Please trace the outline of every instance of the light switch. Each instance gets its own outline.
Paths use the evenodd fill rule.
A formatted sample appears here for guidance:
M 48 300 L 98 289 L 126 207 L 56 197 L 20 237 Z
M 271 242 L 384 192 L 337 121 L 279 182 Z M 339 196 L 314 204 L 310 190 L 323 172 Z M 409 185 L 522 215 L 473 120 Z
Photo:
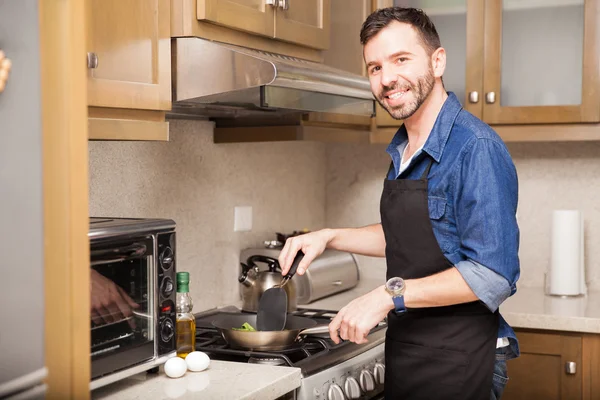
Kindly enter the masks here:
M 252 231 L 252 206 L 236 206 L 234 209 L 234 231 L 237 232 Z

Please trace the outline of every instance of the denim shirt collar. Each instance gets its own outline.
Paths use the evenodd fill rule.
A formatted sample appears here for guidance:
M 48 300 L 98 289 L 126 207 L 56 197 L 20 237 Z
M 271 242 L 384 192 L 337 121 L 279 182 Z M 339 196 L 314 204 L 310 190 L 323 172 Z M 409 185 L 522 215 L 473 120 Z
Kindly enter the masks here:
M 456 118 L 462 109 L 462 107 L 456 96 L 453 92 L 447 92 L 448 96 L 440 111 L 428 138 L 423 147 L 423 151 L 429 154 L 435 161 L 439 163 Z M 398 130 L 385 151 L 394 159 L 394 155 L 400 150 L 404 150 L 408 137 L 404 123 Z

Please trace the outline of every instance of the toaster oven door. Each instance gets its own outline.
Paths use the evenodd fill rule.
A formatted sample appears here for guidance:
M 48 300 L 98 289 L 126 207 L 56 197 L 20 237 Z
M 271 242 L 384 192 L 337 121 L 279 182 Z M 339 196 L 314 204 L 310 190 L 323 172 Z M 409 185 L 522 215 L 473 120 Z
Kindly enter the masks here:
M 91 243 L 91 339 L 92 379 L 111 373 L 154 358 L 155 352 L 154 344 L 155 330 L 155 287 L 154 242 L 152 236 L 144 236 L 139 238 L 98 243 Z

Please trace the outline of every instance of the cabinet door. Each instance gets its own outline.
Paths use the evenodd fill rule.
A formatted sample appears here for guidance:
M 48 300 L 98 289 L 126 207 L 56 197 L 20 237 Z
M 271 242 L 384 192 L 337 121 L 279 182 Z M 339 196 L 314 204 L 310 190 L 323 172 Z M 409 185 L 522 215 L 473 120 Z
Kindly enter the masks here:
M 275 38 L 318 49 L 325 49 L 329 48 L 330 16 L 331 0 L 304 0 L 300 1 L 286 0 L 278 0 L 275 18 Z
M 273 3 L 274 0 L 198 0 L 197 5 L 197 20 L 204 20 L 235 29 L 266 36 L 273 37 L 274 33 L 274 5 L 266 3 Z
M 575 334 L 541 333 L 524 331 L 520 331 L 516 333 L 520 343 L 521 357 L 508 361 L 508 370 L 509 380 L 502 398 L 504 400 L 557 399 L 573 400 L 582 398 L 583 375 L 586 371 L 582 371 L 582 336 Z M 567 373 L 566 366 L 570 361 L 576 364 L 576 372 L 572 374 Z
M 423 9 L 433 22 L 440 37 L 441 45 L 446 51 L 446 69 L 442 79 L 446 90 L 454 92 L 465 108 L 476 116 L 481 117 L 482 110 L 483 66 L 483 27 L 484 5 L 483 0 L 454 0 L 450 2 L 446 0 L 394 0 L 394 6 L 414 7 Z M 378 104 L 376 120 L 377 126 L 400 126 L 402 121 L 395 120 Z
M 136 109 L 169 110 L 171 103 L 171 65 L 170 42 L 170 0 L 88 0 L 88 66 L 89 70 L 88 81 L 88 105 L 95 106 Z
M 600 41 L 598 37 L 597 16 L 599 9 L 598 0 L 486 0 L 485 21 L 484 89 L 485 93 L 484 120 L 492 124 L 558 123 L 577 122 L 600 122 L 600 74 L 599 55 Z

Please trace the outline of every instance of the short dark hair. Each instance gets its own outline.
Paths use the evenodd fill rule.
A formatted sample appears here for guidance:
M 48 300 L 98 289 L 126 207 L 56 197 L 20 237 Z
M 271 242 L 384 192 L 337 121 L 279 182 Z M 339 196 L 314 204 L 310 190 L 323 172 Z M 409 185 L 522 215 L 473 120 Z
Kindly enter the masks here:
M 364 45 L 384 28 L 394 21 L 409 24 L 416 30 L 419 35 L 423 45 L 426 50 L 430 54 L 440 47 L 441 43 L 435 26 L 428 16 L 420 9 L 414 8 L 392 7 L 379 9 L 369 15 L 363 24 L 360 33 L 360 40 L 362 45 Z

